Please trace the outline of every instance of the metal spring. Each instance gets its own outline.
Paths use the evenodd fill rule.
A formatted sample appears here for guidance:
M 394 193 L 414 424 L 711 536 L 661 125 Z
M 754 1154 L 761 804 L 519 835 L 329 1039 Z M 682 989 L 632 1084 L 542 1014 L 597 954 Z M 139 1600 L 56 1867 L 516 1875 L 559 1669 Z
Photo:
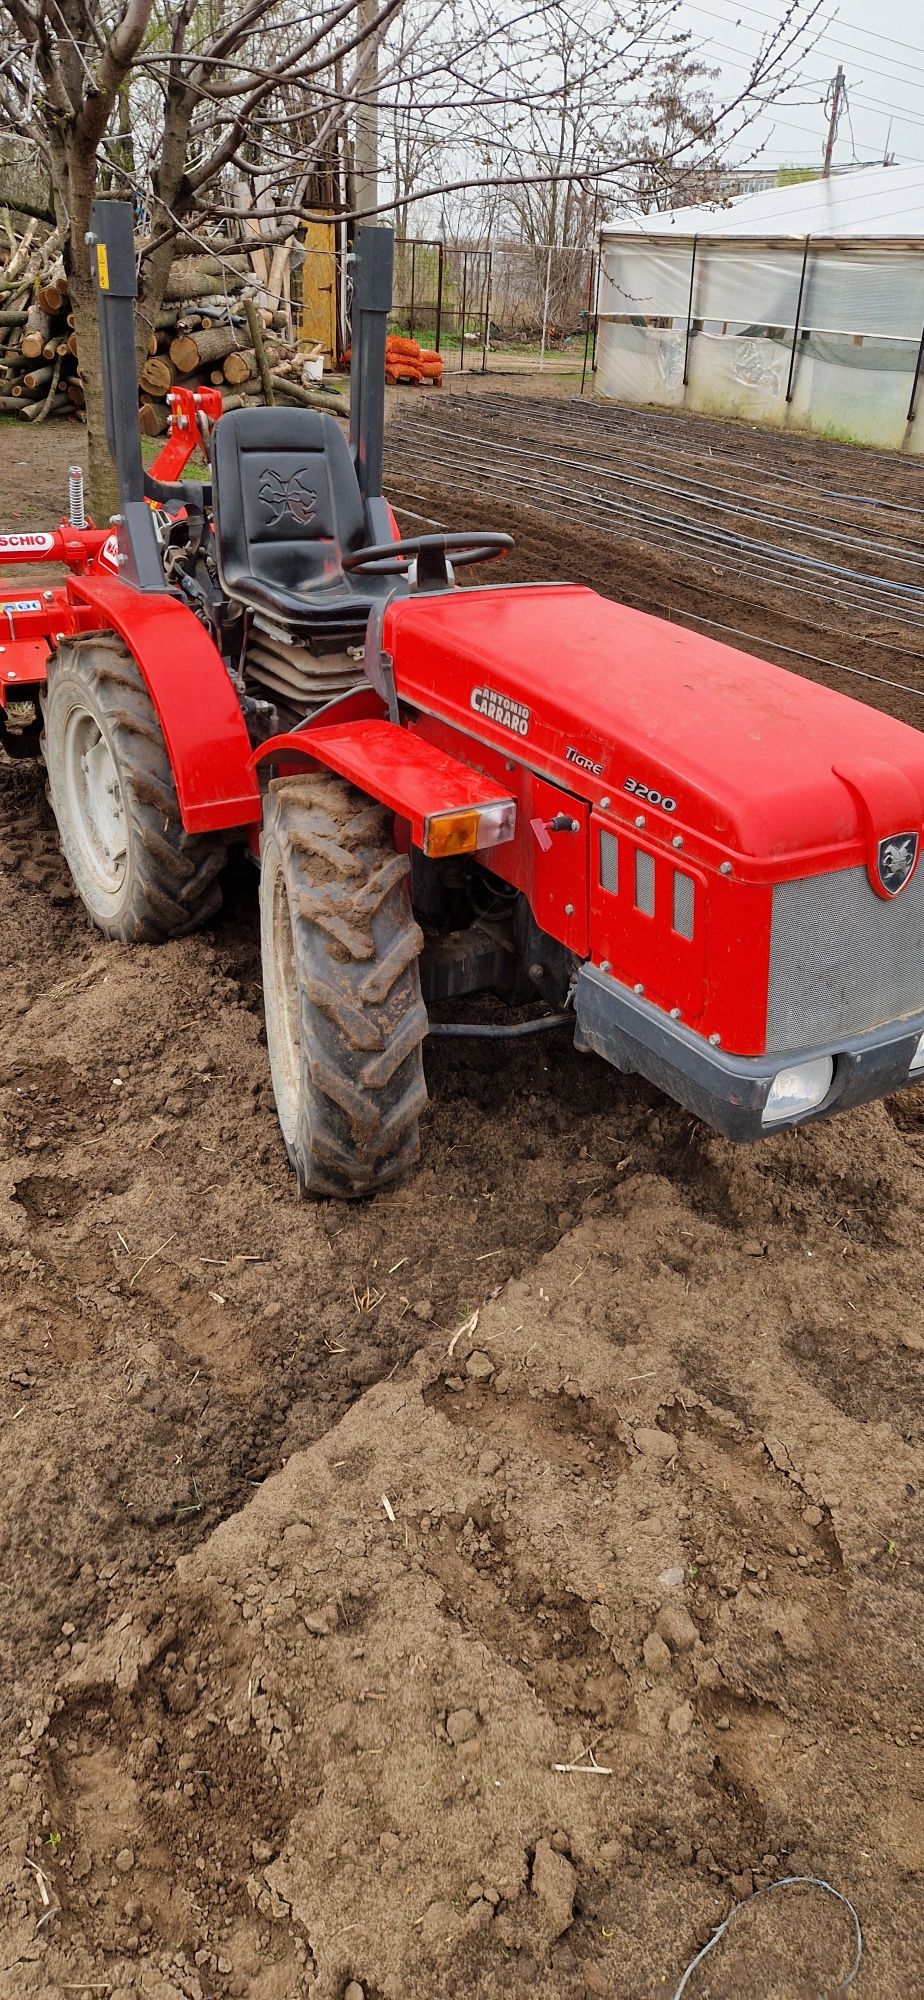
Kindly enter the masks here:
M 69 467 L 68 476 L 68 518 L 70 527 L 77 530 L 85 530 L 88 524 L 85 510 L 83 469 L 79 465 Z

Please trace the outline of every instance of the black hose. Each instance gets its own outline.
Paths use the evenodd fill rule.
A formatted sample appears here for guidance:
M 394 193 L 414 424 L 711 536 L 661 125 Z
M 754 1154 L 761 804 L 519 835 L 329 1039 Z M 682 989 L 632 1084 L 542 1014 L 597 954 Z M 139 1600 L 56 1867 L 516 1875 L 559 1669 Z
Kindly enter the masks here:
M 438 1023 L 429 1025 L 428 1034 L 432 1038 L 512 1039 L 524 1037 L 568 1025 L 575 1026 L 575 1016 L 571 1010 L 544 1016 L 508 1026 L 504 1025 L 453 1023 Z

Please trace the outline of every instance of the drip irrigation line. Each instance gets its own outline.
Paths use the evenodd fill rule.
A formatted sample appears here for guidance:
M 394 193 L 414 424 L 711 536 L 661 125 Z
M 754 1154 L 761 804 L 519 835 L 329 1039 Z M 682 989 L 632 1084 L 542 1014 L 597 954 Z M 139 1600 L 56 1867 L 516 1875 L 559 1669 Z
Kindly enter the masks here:
M 682 460 L 704 467 L 721 464 L 737 470 L 747 470 L 776 483 L 795 486 L 818 497 L 862 508 L 884 510 L 924 519 L 924 508 L 868 494 L 844 491 L 782 471 L 767 463 L 708 448 L 686 448 L 673 434 L 662 449 L 670 464 Z M 655 423 L 672 428 L 673 418 L 645 412 L 644 422 L 632 423 L 634 412 L 574 398 L 565 406 L 576 429 L 597 425 L 614 440 L 639 438 L 650 451 L 659 449 L 650 432 Z M 556 425 L 552 412 L 518 397 L 488 394 L 479 398 L 479 407 L 489 415 L 511 413 L 551 429 Z M 864 452 L 864 463 L 888 463 L 894 470 L 895 454 Z
M 793 1886 L 803 1886 L 815 1888 L 830 1896 L 847 1910 L 853 1926 L 854 1957 L 848 1973 L 831 1991 L 831 2000 L 847 1992 L 859 1973 L 863 1952 L 863 1935 L 857 1911 L 847 1897 L 825 1880 L 814 1876 L 792 1875 L 764 1885 L 736 1904 L 708 1941 L 689 1963 L 673 1996 L 673 2000 L 681 2000 L 692 1974 L 717 1944 L 743 1909 L 774 1892 Z
M 784 482 L 831 501 L 862 510 L 884 509 L 916 519 L 924 519 L 924 510 L 908 504 L 879 500 L 874 497 L 843 493 L 826 487 L 810 486 L 804 481 L 793 479 L 752 461 L 738 460 L 720 453 L 707 457 L 698 453 L 669 452 L 665 450 L 663 463 L 656 458 L 635 457 L 619 452 L 620 463 L 659 475 L 663 486 L 664 463 L 674 468 L 679 460 L 705 470 L 712 464 L 730 466 L 735 470 L 751 470 L 766 480 L 768 476 L 774 484 Z M 736 489 L 706 480 L 698 480 L 684 472 L 681 477 L 685 485 L 699 492 L 714 493 L 735 497 Z M 784 502 L 776 502 L 777 507 L 802 528 L 807 525 L 805 517 L 795 508 L 786 508 Z M 924 559 L 910 542 L 883 546 L 896 546 L 919 562 Z M 618 447 L 620 433 L 614 430 L 611 441 Z M 813 533 L 824 534 L 824 529 L 811 529 Z M 546 435 L 550 435 L 550 427 L 546 427 Z
M 720 557 L 734 569 L 736 556 L 739 570 L 747 570 L 749 556 L 760 559 L 750 570 L 765 577 L 802 573 L 808 585 L 830 581 L 829 598 L 845 609 L 862 610 L 908 630 L 924 628 L 924 589 L 875 574 L 869 574 L 788 550 L 785 546 L 736 535 L 724 529 L 701 527 L 684 517 L 657 513 L 597 494 L 515 474 L 513 481 L 487 459 L 470 458 L 467 463 L 456 453 L 451 456 L 405 439 L 398 439 L 407 454 L 428 466 L 446 468 L 457 482 L 461 471 L 468 470 L 479 482 L 479 489 L 501 481 L 504 493 L 527 497 L 536 494 L 548 514 L 550 495 L 557 499 L 559 515 L 576 515 L 585 525 L 589 517 L 603 517 L 599 525 L 612 528 L 611 516 L 624 517 L 636 527 L 642 524 L 652 542 L 660 532 L 667 536 L 668 547 L 687 541 L 700 556 L 705 551 Z M 831 598 L 831 586 L 841 594 Z
M 924 610 L 924 587 L 830 562 L 787 549 L 785 544 L 768 543 L 718 527 L 700 526 L 684 516 L 664 514 L 631 505 L 583 488 L 553 486 L 549 481 L 529 478 L 519 471 L 503 479 L 504 491 L 538 492 L 544 503 L 552 493 L 572 509 L 579 504 L 586 510 L 626 516 L 634 523 L 663 527 L 676 536 L 686 536 L 727 554 L 731 551 L 756 554 L 762 559 L 830 576 L 859 601 L 875 602 L 877 593 L 887 593 L 891 604 L 896 595 L 915 607 L 919 601 Z M 449 456 L 402 437 L 400 442 L 411 456 L 448 467 L 457 477 L 460 466 L 458 454 Z M 488 482 L 501 480 L 501 470 L 488 459 L 469 456 L 468 469 Z
M 769 655 L 782 652 L 848 676 L 862 678 L 870 683 L 908 694 L 917 699 L 924 699 L 924 689 L 835 660 L 815 654 L 807 649 L 797 648 L 758 633 L 688 611 L 676 612 L 675 607 L 661 606 L 669 622 L 700 625 L 744 639 L 766 650 Z M 405 517 L 419 519 L 434 529 L 445 531 L 445 524 L 431 517 L 411 514 L 410 510 L 399 505 L 396 510 Z M 917 659 L 920 655 L 901 648 L 890 648 L 902 657 Z M 757 609 L 761 608 L 757 599 L 747 599 Z M 831 628 L 823 627 L 823 631 L 836 637 Z M 795 588 L 783 583 L 780 588 Z M 398 491 L 392 484 L 392 491 Z
M 661 450 L 670 464 L 685 461 L 696 466 L 730 466 L 788 486 L 795 486 L 823 500 L 838 500 L 847 506 L 879 509 L 924 519 L 924 509 L 899 500 L 883 500 L 874 494 L 842 492 L 833 486 L 820 486 L 752 458 L 741 458 L 732 452 L 717 452 L 711 448 L 686 448 L 674 438 Z M 565 423 L 575 432 L 598 426 L 613 442 L 642 440 L 647 450 L 659 450 L 646 424 L 626 424 L 617 418 L 614 410 L 575 398 L 566 407 L 570 413 Z M 481 396 L 477 406 L 491 417 L 510 413 L 510 406 L 516 406 L 516 414 L 539 428 L 560 432 L 560 421 L 550 420 L 550 412 L 517 396 Z M 647 460 L 635 460 L 641 465 Z
M 434 425 L 432 434 L 464 447 L 470 445 L 509 457 L 515 457 L 538 465 L 543 457 L 542 453 L 467 432 L 453 432 Z M 646 481 L 558 453 L 556 457 L 557 467 L 566 466 L 604 478 L 664 491 L 664 482 Z M 764 509 L 759 510 L 730 506 L 716 501 L 705 503 L 719 511 L 780 526 L 788 525 Z M 797 525 L 808 530 L 820 543 L 829 540 L 849 541 L 851 546 L 867 546 L 863 540 L 855 537 L 845 538 L 812 528 L 802 519 L 797 519 Z M 907 555 L 898 555 L 886 544 L 885 552 L 895 555 L 895 560 L 912 561 L 917 565 L 924 563 L 924 555 L 915 551 Z M 776 546 L 742 536 L 734 539 L 763 553 Z M 818 558 L 800 555 L 797 560 L 817 568 L 833 569 Z M 918 594 L 924 598 L 924 590 L 919 586 L 894 582 L 891 587 Z M 837 565 L 843 575 L 867 581 L 866 573 Z M 668 485 L 668 492 L 684 497 L 683 489 L 675 483 Z M 603 505 L 619 506 L 619 502 L 611 502 L 603 495 L 594 495 Z M 716 535 L 723 535 L 726 531 L 715 529 Z M 425 430 L 431 431 L 429 421 Z
M 828 591 L 825 601 L 828 607 L 851 614 L 864 613 L 869 620 L 880 619 L 891 633 L 895 628 L 913 635 L 924 628 L 924 620 L 903 617 L 894 612 L 886 613 L 880 605 L 857 595 L 842 597 Z M 797 580 L 789 579 L 787 571 L 767 562 L 758 565 L 740 562 L 729 565 L 724 573 L 726 582 L 755 578 L 802 600 L 805 596 L 805 586 Z M 651 547 L 672 551 L 676 546 L 678 535 L 653 532 L 647 537 Z M 708 554 L 696 547 L 686 552 L 688 559 L 704 564 L 708 562 Z M 582 525 L 587 526 L 587 509 L 579 505 L 572 510 L 574 519 Z M 889 639 L 869 633 L 870 641 L 883 647 L 892 645 Z M 555 517 L 567 524 L 569 520 L 569 510 L 565 505 Z M 904 657 L 915 658 L 920 657 L 906 648 L 898 648 Z M 396 493 L 403 489 L 392 479 L 389 490 Z M 611 523 L 592 523 L 605 530 Z M 416 499 L 419 495 L 417 486 L 410 489 Z M 760 599 L 748 598 L 748 602 L 760 604 Z
M 704 420 L 699 414 L 679 411 L 648 411 L 628 405 L 617 406 L 602 400 L 591 405 L 584 399 L 584 406 L 589 414 L 599 412 L 611 428 L 617 429 L 624 416 L 637 420 L 637 429 L 644 435 L 648 435 L 649 427 L 670 433 L 675 426 L 679 428 L 678 418 L 685 416 L 690 427 Z M 884 464 L 894 470 L 896 455 L 894 451 L 883 451 L 862 447 L 863 465 Z M 580 406 L 581 399 L 575 395 L 571 400 L 573 406 Z M 772 477 L 778 476 L 768 464 L 766 469 Z M 809 482 L 809 490 L 816 490 Z M 913 459 L 905 462 L 913 463 Z
M 679 615 L 679 622 L 700 624 L 749 640 L 755 644 L 768 647 L 773 651 L 781 651 L 822 666 L 909 694 L 919 699 L 924 699 L 924 690 L 892 679 L 808 652 L 722 622 L 685 611 Z M 676 622 L 672 608 L 668 607 L 667 615 L 670 622 Z

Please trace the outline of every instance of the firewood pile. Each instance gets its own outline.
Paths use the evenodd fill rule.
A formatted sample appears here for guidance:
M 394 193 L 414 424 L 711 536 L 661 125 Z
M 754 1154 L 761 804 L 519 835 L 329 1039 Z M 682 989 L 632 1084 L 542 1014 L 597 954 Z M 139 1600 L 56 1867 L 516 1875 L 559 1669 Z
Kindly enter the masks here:
M 32 249 L 29 233 L 11 253 L 0 276 L 0 411 L 21 416 L 26 421 L 42 421 L 50 415 L 71 415 L 83 406 L 84 394 L 79 375 L 76 337 L 62 262 L 43 259 L 41 252 Z
M 309 381 L 308 364 L 319 350 L 300 350 L 286 333 L 286 314 L 258 304 L 248 292 L 246 266 L 235 269 L 227 257 L 199 254 L 177 258 L 171 268 L 163 306 L 151 328 L 146 354 L 140 366 L 139 420 L 142 433 L 154 438 L 166 432 L 169 418 L 168 394 L 175 386 L 219 388 L 225 410 L 268 400 L 343 410 L 336 397 Z M 84 411 L 85 395 L 75 323 L 63 262 L 30 242 L 28 232 L 0 270 L 0 410 L 38 424 L 51 417 L 74 416 Z

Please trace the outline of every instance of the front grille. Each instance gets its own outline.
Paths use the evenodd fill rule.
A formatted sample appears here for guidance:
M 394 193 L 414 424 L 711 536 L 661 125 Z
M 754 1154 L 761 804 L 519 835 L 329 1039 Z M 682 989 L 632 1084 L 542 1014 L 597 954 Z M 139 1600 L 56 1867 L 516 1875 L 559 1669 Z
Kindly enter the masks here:
M 694 881 L 690 878 L 677 870 L 673 879 L 673 929 L 676 934 L 688 940 L 692 940 L 694 933 Z
M 655 866 L 653 856 L 641 849 L 637 849 L 635 855 L 635 908 L 646 916 L 653 917 L 655 913 Z
M 924 867 L 919 867 L 906 889 L 889 902 L 876 895 L 863 867 L 778 884 L 773 892 L 767 1034 L 767 1053 L 799 1050 L 860 1034 L 924 1010 Z

